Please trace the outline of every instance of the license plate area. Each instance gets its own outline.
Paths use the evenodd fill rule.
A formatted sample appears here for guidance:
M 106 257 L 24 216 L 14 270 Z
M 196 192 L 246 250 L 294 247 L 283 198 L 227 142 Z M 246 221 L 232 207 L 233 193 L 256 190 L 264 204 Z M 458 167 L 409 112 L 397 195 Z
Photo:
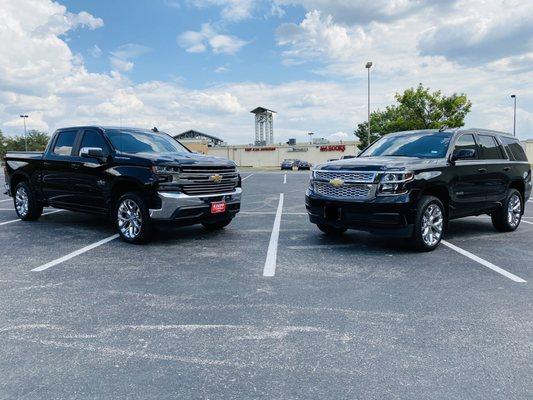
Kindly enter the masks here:
M 329 221 L 337 221 L 341 219 L 341 208 L 336 206 L 329 206 L 329 205 L 324 207 L 324 218 Z
M 217 214 L 226 212 L 226 202 L 224 201 L 220 201 L 216 202 L 212 202 L 210 208 L 211 214 Z

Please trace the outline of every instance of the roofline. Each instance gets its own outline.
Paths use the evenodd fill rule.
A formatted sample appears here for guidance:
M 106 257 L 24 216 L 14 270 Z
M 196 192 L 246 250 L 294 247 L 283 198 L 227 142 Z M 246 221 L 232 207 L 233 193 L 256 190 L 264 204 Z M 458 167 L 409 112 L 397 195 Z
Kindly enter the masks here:
M 199 134 L 215 140 L 222 142 L 224 142 L 224 140 L 222 139 L 209 134 L 204 133 L 199 131 L 193 130 L 195 129 L 191 129 L 186 131 L 185 131 L 175 135 L 172 136 L 175 138 L 176 138 L 181 135 L 184 134 L 191 132 L 195 132 Z

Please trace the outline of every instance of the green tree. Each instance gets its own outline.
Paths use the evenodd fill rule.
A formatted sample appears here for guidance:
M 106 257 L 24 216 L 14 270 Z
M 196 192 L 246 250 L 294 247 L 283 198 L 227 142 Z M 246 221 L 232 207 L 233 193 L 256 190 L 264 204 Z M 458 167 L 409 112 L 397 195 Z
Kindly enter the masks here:
M 386 107 L 384 111 L 378 110 L 371 113 L 371 134 L 370 143 L 389 133 L 408 130 L 431 129 L 439 129 L 444 127 L 453 128 L 464 126 L 464 119 L 471 109 L 472 104 L 467 98 L 465 94 L 453 94 L 449 96 L 443 95 L 441 91 L 430 92 L 429 88 L 425 88 L 421 83 L 417 88 L 406 89 L 402 94 L 397 93 L 395 97 L 397 104 Z M 358 147 L 362 149 L 368 146 L 368 122 L 359 123 L 354 133 L 360 140 Z
M 7 137 L 7 151 L 25 151 L 26 147 L 26 140 L 27 142 L 27 147 L 28 151 L 42 151 L 45 149 L 48 142 L 50 138 L 47 133 L 36 130 L 30 130 L 27 134 L 27 138 L 25 139 L 24 135 L 12 137 Z
M 3 159 L 7 150 L 8 143 L 7 139 L 3 134 L 1 130 L 0 131 L 0 164 Z

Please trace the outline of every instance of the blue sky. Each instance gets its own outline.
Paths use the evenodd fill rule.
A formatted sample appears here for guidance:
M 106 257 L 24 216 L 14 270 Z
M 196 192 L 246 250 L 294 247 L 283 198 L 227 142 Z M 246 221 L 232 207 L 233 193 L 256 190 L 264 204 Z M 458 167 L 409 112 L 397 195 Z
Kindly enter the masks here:
M 366 119 L 366 61 L 373 60 L 371 109 L 383 108 L 394 101 L 394 94 L 419 83 L 445 93 L 466 93 L 473 102 L 472 112 L 467 119 L 467 126 L 506 130 L 512 130 L 512 92 L 518 95 L 518 133 L 521 138 L 533 138 L 533 3 L 516 0 L 150 0 L 123 1 L 75 0 L 3 0 L 0 4 L 0 16 L 5 23 L 0 28 L 0 128 L 8 136 L 23 132 L 19 113 L 29 114 L 28 127 L 51 132 L 58 127 L 75 124 L 122 124 L 146 127 L 155 126 L 173 133 L 194 129 L 219 136 L 231 143 L 250 143 L 253 139 L 253 119 L 249 111 L 259 105 L 278 111 L 275 118 L 275 139 L 281 143 L 292 137 L 305 142 L 309 131 L 330 139 L 351 139 L 354 126 Z

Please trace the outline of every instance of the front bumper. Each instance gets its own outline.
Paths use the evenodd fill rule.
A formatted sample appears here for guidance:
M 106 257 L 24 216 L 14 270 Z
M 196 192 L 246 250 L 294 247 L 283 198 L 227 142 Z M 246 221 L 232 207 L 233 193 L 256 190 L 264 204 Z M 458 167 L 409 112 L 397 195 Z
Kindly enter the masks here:
M 193 196 L 182 193 L 170 192 L 157 192 L 158 196 L 161 202 L 161 207 L 158 209 L 150 209 L 149 212 L 151 218 L 155 220 L 168 221 L 173 221 L 187 223 L 196 223 L 221 219 L 232 218 L 239 212 L 242 193 L 242 188 L 236 188 L 233 192 L 213 195 L 201 195 Z M 210 214 L 211 202 L 226 201 L 226 212 L 218 214 Z
M 416 217 L 415 193 L 411 192 L 404 195 L 375 197 L 365 201 L 339 200 L 318 195 L 310 190 L 306 191 L 306 207 L 310 221 L 315 224 L 322 224 L 340 228 L 344 228 L 360 230 L 392 236 L 407 237 L 412 235 L 414 225 Z

